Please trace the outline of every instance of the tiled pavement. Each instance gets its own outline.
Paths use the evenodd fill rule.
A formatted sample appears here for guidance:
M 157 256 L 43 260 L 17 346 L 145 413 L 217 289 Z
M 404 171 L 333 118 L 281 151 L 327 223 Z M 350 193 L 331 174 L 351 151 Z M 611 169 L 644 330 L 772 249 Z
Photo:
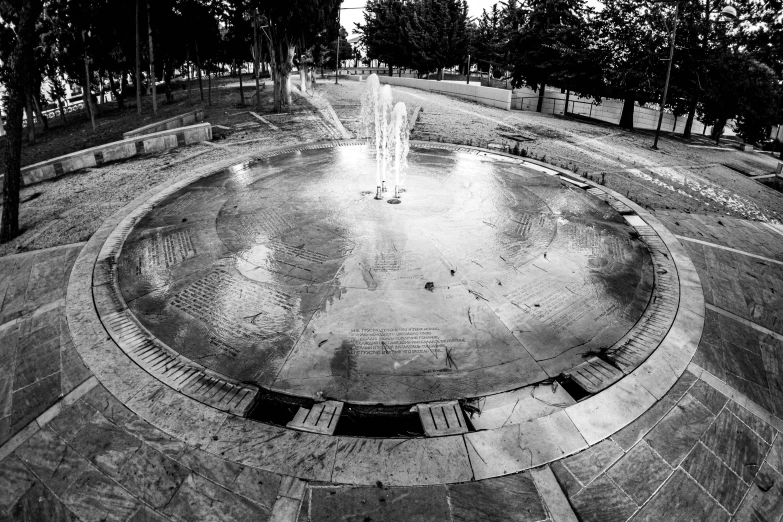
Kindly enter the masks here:
M 63 315 L 66 281 L 80 244 L 0 259 L 0 520 L 158 521 L 163 520 L 380 521 L 523 521 L 566 520 L 536 477 L 537 470 L 483 481 L 424 487 L 360 487 L 310 482 L 249 468 L 222 459 L 170 437 L 135 415 L 92 379 L 72 347 Z M 703 282 L 708 309 L 704 335 L 691 367 L 659 402 L 629 426 L 585 451 L 550 465 L 575 515 L 582 521 L 782 520 L 783 516 L 783 443 L 779 429 L 783 427 L 781 311 L 783 267 L 742 254 L 683 240 Z M 783 261 L 783 236 L 761 224 L 738 220 L 671 213 L 659 216 L 675 234 Z M 63 395 L 92 387 L 68 407 L 50 409 Z
M 83 244 L 78 244 L 33 253 L 21 254 L 0 258 L 0 362 L 0 444 L 4 443 L 15 433 L 90 376 L 72 345 L 64 313 L 66 288 L 70 269 Z

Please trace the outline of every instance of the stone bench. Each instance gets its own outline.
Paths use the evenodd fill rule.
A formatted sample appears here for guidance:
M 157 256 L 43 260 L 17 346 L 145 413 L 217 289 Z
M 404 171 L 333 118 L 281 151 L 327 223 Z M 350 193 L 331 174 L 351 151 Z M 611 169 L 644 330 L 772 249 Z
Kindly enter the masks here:
M 192 125 L 198 122 L 204 121 L 204 111 L 200 109 L 195 111 L 170 118 L 160 121 L 123 133 L 123 138 L 127 139 L 140 136 Z
M 106 163 L 130 158 L 139 155 L 161 151 L 212 139 L 212 129 L 210 123 L 202 123 L 194 125 L 168 130 L 105 144 L 21 168 L 22 180 L 22 186 L 26 186 L 63 175 L 84 168 L 99 166 Z M 0 179 L 0 188 L 4 185 Z

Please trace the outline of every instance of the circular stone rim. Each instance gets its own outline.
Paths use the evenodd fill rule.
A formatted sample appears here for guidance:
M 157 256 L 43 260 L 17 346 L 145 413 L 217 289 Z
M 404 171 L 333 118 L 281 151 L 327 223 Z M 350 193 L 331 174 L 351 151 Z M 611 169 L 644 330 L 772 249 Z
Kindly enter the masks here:
M 313 396 L 240 381 L 219 371 L 202 366 L 168 346 L 145 327 L 129 309 L 122 295 L 117 273 L 112 273 L 112 287 L 103 287 L 98 313 L 109 325 L 109 333 L 123 350 L 139 365 L 161 381 L 195 399 L 230 413 L 247 416 L 260 395 L 298 401 L 313 401 Z M 642 235 L 635 224 L 627 218 L 629 207 L 608 196 L 602 191 L 598 198 L 604 201 L 640 235 L 650 256 L 654 279 L 647 305 L 634 324 L 609 348 L 617 364 L 609 363 L 595 356 L 560 372 L 557 379 L 574 381 L 587 395 L 593 395 L 608 387 L 641 364 L 663 340 L 666 332 L 645 322 L 653 315 L 656 321 L 669 325 L 674 321 L 674 311 L 669 308 L 669 299 L 679 300 L 679 292 L 668 291 L 676 295 L 654 295 L 660 286 L 672 287 L 672 275 L 676 270 L 668 255 L 656 255 L 651 243 L 661 239 L 656 233 Z M 518 399 L 514 393 L 551 382 L 551 377 L 536 382 L 512 385 L 502 390 L 464 397 L 440 397 L 429 400 L 386 404 L 375 401 L 353 401 L 332 397 L 336 403 L 360 408 L 396 409 L 402 406 L 415 406 L 492 397 L 495 404 L 502 402 L 505 413 L 494 412 L 510 419 Z M 191 184 L 226 170 L 220 169 L 206 174 L 194 176 L 153 195 L 139 211 L 130 214 L 112 233 L 109 242 L 114 246 L 101 254 L 117 264 L 127 238 L 137 222 L 158 204 Z M 270 151 L 265 157 L 280 156 L 303 150 L 323 148 L 304 145 Z M 507 161 L 509 155 L 499 155 L 479 149 L 463 149 Z M 560 180 L 585 188 L 590 186 L 560 176 Z M 548 168 L 538 168 L 544 173 L 557 177 L 558 172 Z M 429 144 L 416 146 L 421 148 L 455 149 Z M 513 164 L 522 165 L 527 162 L 511 155 Z M 597 197 L 596 193 L 587 192 L 586 197 Z M 243 163 L 241 171 L 250 164 Z
M 66 312 L 74 343 L 87 366 L 111 393 L 138 415 L 170 435 L 240 464 L 308 479 L 357 484 L 373 484 L 382 476 L 388 485 L 441 484 L 488 478 L 517 472 L 573 454 L 608 437 L 637 418 L 665 394 L 685 370 L 700 340 L 704 322 L 704 301 L 698 274 L 680 243 L 657 219 L 619 194 L 553 166 L 496 151 L 460 145 L 412 141 L 412 146 L 468 151 L 514 159 L 535 168 L 554 172 L 566 181 L 592 187 L 629 207 L 656 232 L 669 252 L 676 269 L 680 293 L 675 318 L 662 342 L 634 371 L 602 391 L 574 405 L 520 425 L 511 425 L 459 435 L 411 439 L 390 460 L 375 447 L 365 450 L 365 439 L 300 432 L 241 418 L 188 397 L 150 375 L 127 356 L 108 335 L 108 322 L 98 316 L 95 305 L 112 296 L 93 291 L 111 281 L 112 267 L 100 261 L 120 245 L 110 237 L 117 227 L 126 234 L 139 219 L 131 216 L 145 213 L 153 207 L 148 201 L 156 195 L 175 190 L 207 175 L 266 157 L 296 150 L 368 144 L 366 139 L 290 146 L 216 162 L 153 188 L 107 219 L 83 248 L 70 275 L 67 297 Z M 374 439 L 391 449 L 399 446 L 397 439 Z

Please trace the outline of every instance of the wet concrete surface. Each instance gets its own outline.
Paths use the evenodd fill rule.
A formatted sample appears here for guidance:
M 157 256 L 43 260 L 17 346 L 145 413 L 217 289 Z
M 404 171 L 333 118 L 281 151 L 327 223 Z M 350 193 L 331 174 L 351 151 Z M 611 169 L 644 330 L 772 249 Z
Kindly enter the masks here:
M 390 205 L 394 181 L 389 182 L 388 198 L 375 201 L 376 170 L 373 151 L 364 145 L 323 150 L 303 150 L 228 169 L 190 185 L 151 210 L 128 236 L 117 264 L 122 295 L 141 323 L 163 342 L 186 357 L 234 379 L 253 382 L 269 389 L 305 397 L 322 396 L 357 403 L 401 404 L 494 393 L 539 382 L 583 362 L 584 355 L 612 345 L 634 325 L 648 303 L 654 277 L 647 248 L 621 216 L 602 201 L 550 175 L 529 169 L 510 158 L 439 149 L 413 149 L 402 185 L 401 204 Z

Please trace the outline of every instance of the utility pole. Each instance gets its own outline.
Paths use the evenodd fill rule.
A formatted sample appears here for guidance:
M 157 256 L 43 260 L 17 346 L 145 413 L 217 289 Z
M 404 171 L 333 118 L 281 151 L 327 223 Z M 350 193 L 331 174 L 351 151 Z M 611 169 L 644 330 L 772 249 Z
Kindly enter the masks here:
M 335 83 L 338 84 L 339 70 L 339 55 L 340 33 L 340 26 L 341 28 L 340 21 L 340 9 L 338 6 L 338 25 L 337 42 L 336 51 L 337 49 L 336 60 Z
M 259 58 L 260 60 L 258 38 L 257 21 L 257 16 L 258 18 L 257 8 L 254 8 L 253 13 L 254 58 L 255 74 L 256 96 L 256 109 L 260 110 L 260 81 L 259 77 L 260 73 L 259 68 Z
M 95 117 L 93 107 L 91 104 L 91 86 L 88 56 L 86 42 L 86 30 L 82 30 L 81 33 L 84 49 L 85 80 L 85 91 L 83 95 L 83 102 L 90 115 L 93 132 L 97 131 L 96 130 Z M 32 119 L 27 123 L 32 126 Z
M 141 92 L 140 88 L 141 82 L 141 50 L 139 18 L 140 16 L 140 0 L 136 0 L 136 91 L 137 113 L 140 117 L 142 113 L 141 96 Z
M 150 67 L 150 76 L 152 91 L 153 115 L 157 114 L 156 85 L 155 71 L 153 47 L 153 32 L 151 24 L 151 12 L 150 1 L 147 0 L 147 15 L 148 27 L 149 45 Z M 202 98 L 203 100 L 203 93 Z
M 654 142 L 652 148 L 656 150 L 658 149 L 658 143 L 662 121 L 664 114 L 664 109 L 668 92 L 674 52 L 679 10 L 679 1 L 675 5 L 675 11 L 673 25 L 670 38 L 670 50 L 667 69 L 667 74 L 661 103 L 660 107 L 659 118 L 656 130 Z

